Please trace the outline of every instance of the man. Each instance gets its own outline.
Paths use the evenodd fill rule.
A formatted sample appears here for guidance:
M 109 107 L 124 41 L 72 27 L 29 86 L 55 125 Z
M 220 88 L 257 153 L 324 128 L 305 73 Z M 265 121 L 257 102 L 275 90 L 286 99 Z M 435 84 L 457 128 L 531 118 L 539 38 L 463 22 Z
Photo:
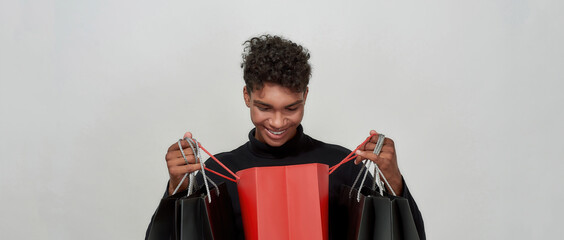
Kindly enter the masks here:
M 244 102 L 250 110 L 251 120 L 255 127 L 249 134 L 249 141 L 231 152 L 221 153 L 215 156 L 233 172 L 254 167 L 291 165 L 311 163 L 321 163 L 334 166 L 351 152 L 340 146 L 323 143 L 304 134 L 301 123 L 308 94 L 308 85 L 311 74 L 311 68 L 308 61 L 310 56 L 308 50 L 288 40 L 277 36 L 264 35 L 250 39 L 246 43 L 241 66 L 244 71 L 245 86 L 243 90 Z M 425 238 L 421 215 L 403 180 L 397 164 L 394 142 L 387 137 L 379 155 L 373 153 L 378 136 L 376 135 L 357 152 L 356 165 L 365 159 L 376 162 L 397 194 L 409 200 L 421 240 Z M 350 163 L 339 167 L 329 178 L 329 212 L 330 216 L 329 235 L 331 239 L 344 239 L 344 227 L 342 220 L 331 216 L 332 209 L 336 208 L 338 199 L 339 189 L 343 184 L 351 186 L 361 167 Z M 185 140 L 181 145 L 189 163 L 188 165 L 184 159 L 177 143 L 172 144 L 168 150 L 166 158 L 170 179 L 165 197 L 171 194 L 180 183 L 185 173 L 189 173 L 200 169 L 200 164 L 196 164 L 193 152 Z M 244 239 L 237 187 L 235 183 L 227 182 L 228 191 L 232 199 L 239 235 L 236 239 Z M 228 176 L 226 171 L 213 161 L 206 161 L 206 167 Z M 212 174 L 207 174 L 216 182 L 224 182 L 224 180 Z M 185 180 L 179 188 L 185 190 L 189 184 Z M 184 137 L 193 137 L 189 131 Z M 374 130 L 369 134 L 376 134 Z

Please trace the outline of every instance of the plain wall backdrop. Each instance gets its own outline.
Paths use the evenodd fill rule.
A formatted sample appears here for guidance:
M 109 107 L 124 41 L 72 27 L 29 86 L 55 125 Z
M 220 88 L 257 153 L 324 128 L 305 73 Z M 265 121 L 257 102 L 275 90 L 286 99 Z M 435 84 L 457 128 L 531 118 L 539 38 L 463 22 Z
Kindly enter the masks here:
M 428 239 L 556 239 L 562 236 L 564 149 L 562 145 L 564 113 L 564 2 L 556 0 L 398 1 L 134 1 L 130 0 L 64 1 L 23 1 L 1 0 L 0 9 L 0 239 L 141 239 L 164 191 L 168 177 L 164 158 L 167 148 L 189 130 L 212 152 L 228 151 L 244 143 L 252 126 L 242 95 L 243 83 L 240 66 L 243 41 L 263 33 L 280 34 L 308 48 L 312 55 L 313 74 L 303 123 L 306 133 L 320 140 L 354 148 L 374 129 L 395 139 L 400 168 L 424 216 Z

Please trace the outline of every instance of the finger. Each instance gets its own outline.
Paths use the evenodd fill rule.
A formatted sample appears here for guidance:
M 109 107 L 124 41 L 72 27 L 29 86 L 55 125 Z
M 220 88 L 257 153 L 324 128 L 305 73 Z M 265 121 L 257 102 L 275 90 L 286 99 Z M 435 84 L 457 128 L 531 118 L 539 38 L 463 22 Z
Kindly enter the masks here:
M 378 134 L 375 130 L 371 130 L 370 133 L 371 137 L 372 136 L 370 140 L 370 141 L 375 143 L 377 142 L 379 133 Z
M 376 141 L 374 142 L 371 141 L 365 144 L 364 148 L 363 148 L 359 150 L 368 151 L 374 151 L 374 150 L 378 144 L 377 141 L 378 137 L 376 135 Z M 386 143 L 393 148 L 393 142 L 391 139 L 385 138 L 384 141 L 381 151 L 383 150 L 386 145 Z
M 361 156 L 357 156 L 354 162 L 355 165 L 361 164 L 365 159 L 366 161 L 366 158 Z
M 385 145 L 382 147 L 381 154 L 386 153 L 393 153 L 391 154 L 395 153 L 395 148 L 393 146 L 387 145 Z
M 386 144 L 384 144 L 379 154 L 379 157 L 382 158 L 388 158 L 390 159 L 395 158 L 396 151 L 393 141 L 389 140 Z
M 181 142 L 181 145 L 183 149 L 191 149 L 190 146 L 190 144 L 185 140 L 183 139 L 179 142 Z M 178 145 L 178 141 L 176 142 L 169 147 L 168 152 L 176 150 L 178 150 L 180 149 Z
M 174 142 L 176 143 L 171 144 L 167 150 L 167 152 L 176 151 L 174 150 L 179 150 L 178 143 L 178 141 Z
M 199 163 L 194 155 L 189 155 L 191 156 L 186 156 L 186 159 L 183 158 L 185 157 L 182 157 L 176 158 L 180 161 L 184 162 L 184 166 L 185 165 L 187 160 L 188 164 L 194 164 Z
M 367 159 L 368 159 L 375 162 L 379 158 L 377 155 L 370 151 L 364 151 L 358 150 L 355 152 L 358 156 L 356 160 L 355 159 L 355 164 L 359 164 L 362 160 Z
M 186 160 L 185 162 L 184 158 L 176 158 L 167 161 L 167 167 L 172 167 L 186 165 Z M 189 164 L 196 164 L 196 161 L 194 157 L 188 158 L 187 156 L 187 160 Z
M 376 145 L 376 143 L 369 142 L 366 144 L 365 145 L 364 149 L 360 149 L 363 151 L 373 151 L 375 149 Z
M 365 144 L 359 145 L 358 149 L 361 150 L 365 150 L 366 146 L 366 142 Z
M 201 169 L 201 165 L 199 164 L 189 164 L 187 165 L 177 166 L 169 168 L 169 174 L 172 176 L 179 176 L 184 174 L 193 172 Z
M 177 141 L 171 145 L 168 149 L 167 151 L 169 152 L 181 149 L 179 147 L 178 141 Z M 188 148 L 190 147 L 189 143 L 185 140 L 181 140 L 181 145 L 183 149 Z
M 183 138 L 192 138 L 192 133 L 191 132 L 187 132 L 185 133 Z
M 395 145 L 394 141 L 390 138 L 387 138 L 387 136 L 384 140 L 384 146 L 388 145 L 387 146 L 395 147 Z
M 378 135 L 374 135 L 376 136 L 373 136 L 364 144 L 358 149 L 363 151 L 368 150 L 369 145 L 371 144 L 375 145 L 376 144 L 378 139 Z M 372 149 L 374 149 L 373 146 Z
M 359 156 L 358 155 L 354 161 L 354 164 L 357 165 L 363 161 L 365 159 Z
M 168 160 L 167 162 L 167 166 L 169 169 L 175 167 L 185 165 L 187 164 L 185 163 L 184 159 L 176 158 L 174 159 Z
M 167 152 L 167 153 L 165 157 L 167 159 L 172 159 L 180 157 L 183 157 L 182 152 L 179 150 L 175 150 L 177 151 L 173 151 Z M 187 158 L 190 155 L 194 155 L 194 154 L 191 148 L 186 148 L 184 149 L 183 150 L 184 154 Z

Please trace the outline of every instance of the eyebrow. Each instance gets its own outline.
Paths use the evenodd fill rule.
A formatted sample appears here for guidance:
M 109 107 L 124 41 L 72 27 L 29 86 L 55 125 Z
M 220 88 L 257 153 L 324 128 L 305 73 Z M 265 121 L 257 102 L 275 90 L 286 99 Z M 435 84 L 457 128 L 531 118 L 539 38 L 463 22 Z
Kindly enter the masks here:
M 272 108 L 273 106 L 264 102 L 257 100 L 253 100 L 253 103 L 256 104 L 262 105 L 268 107 Z M 284 107 L 287 108 L 292 107 L 299 104 L 303 103 L 303 100 L 299 100 L 295 102 Z

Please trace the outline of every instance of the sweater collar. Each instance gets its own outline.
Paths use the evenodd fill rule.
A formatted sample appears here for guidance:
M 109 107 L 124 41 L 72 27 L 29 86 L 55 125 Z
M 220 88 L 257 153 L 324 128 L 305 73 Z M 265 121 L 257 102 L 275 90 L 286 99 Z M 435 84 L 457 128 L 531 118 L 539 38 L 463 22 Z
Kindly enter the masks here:
M 282 158 L 288 156 L 297 154 L 300 145 L 304 143 L 305 141 L 302 124 L 297 127 L 296 135 L 291 139 L 285 143 L 281 146 L 277 147 L 273 147 L 265 143 L 261 142 L 255 138 L 255 134 L 256 128 L 252 129 L 249 133 L 249 148 L 253 154 L 259 157 L 268 158 Z

